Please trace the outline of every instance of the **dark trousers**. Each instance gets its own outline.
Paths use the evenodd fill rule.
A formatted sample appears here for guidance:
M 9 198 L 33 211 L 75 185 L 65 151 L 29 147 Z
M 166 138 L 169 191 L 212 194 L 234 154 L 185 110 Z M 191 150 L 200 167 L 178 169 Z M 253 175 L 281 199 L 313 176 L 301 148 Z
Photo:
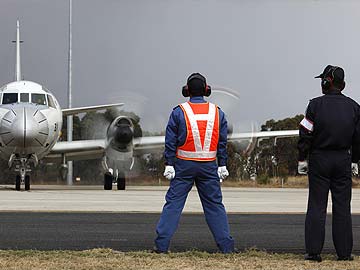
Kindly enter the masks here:
M 305 236 L 306 252 L 310 254 L 320 254 L 323 247 L 325 235 L 325 225 L 327 209 L 328 195 L 330 189 L 333 204 L 332 211 L 332 233 L 334 245 L 338 256 L 343 258 L 351 255 L 353 244 L 351 210 L 352 179 L 351 178 L 351 154 L 347 151 L 315 151 L 310 154 L 309 163 L 309 188 L 308 207 L 305 224 Z
M 159 221 L 156 228 L 157 236 L 155 240 L 156 248 L 160 251 L 167 251 L 169 247 L 171 239 L 177 228 L 182 211 L 188 194 L 195 182 L 202 205 L 205 215 L 206 221 L 213 235 L 217 245 L 221 252 L 228 253 L 234 251 L 234 241 L 230 234 L 228 221 L 225 209 L 222 200 L 222 196 L 219 178 L 217 172 L 218 167 L 216 162 L 201 162 L 181 160 L 177 160 L 175 166 L 175 178 L 170 182 L 170 186 L 166 195 L 166 201 Z M 196 232 L 192 232 L 195 240 L 197 236 Z

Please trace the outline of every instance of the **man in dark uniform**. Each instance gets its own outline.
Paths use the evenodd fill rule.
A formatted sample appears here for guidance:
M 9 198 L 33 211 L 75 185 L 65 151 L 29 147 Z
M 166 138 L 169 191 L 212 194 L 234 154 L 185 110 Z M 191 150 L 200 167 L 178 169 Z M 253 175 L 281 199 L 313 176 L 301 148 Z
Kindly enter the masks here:
M 212 90 L 206 83 L 205 77 L 198 73 L 194 73 L 187 79 L 187 84 L 183 89 L 184 98 L 190 96 L 190 100 L 175 107 L 172 112 L 166 129 L 164 158 L 166 162 L 164 176 L 171 181 L 166 197 L 166 201 L 159 221 L 156 228 L 155 251 L 159 253 L 164 253 L 168 252 L 170 241 L 177 228 L 180 217 L 188 194 L 195 182 L 208 225 L 221 252 L 229 253 L 234 251 L 234 239 L 230 236 L 227 215 L 222 200 L 220 181 L 228 176 L 228 172 L 226 168 L 227 156 L 226 148 L 227 140 L 227 123 L 224 113 L 214 104 L 205 101 L 203 96 L 209 96 Z M 193 236 L 196 237 L 196 231 Z
M 350 98 L 340 92 L 345 88 L 344 71 L 341 67 L 328 65 L 320 75 L 314 78 L 321 78 L 322 91 L 324 95 L 310 100 L 304 119 L 300 123 L 299 133 L 300 137 L 298 143 L 299 157 L 298 172 L 305 175 L 308 171 L 309 187 L 308 208 L 306 216 L 305 227 L 306 260 L 321 261 L 321 253 L 323 246 L 325 234 L 325 223 L 327 210 L 328 194 L 330 189 L 333 203 L 332 212 L 333 217 L 332 224 L 332 234 L 338 260 L 354 260 L 351 255 L 353 244 L 351 212 L 350 206 L 351 202 L 352 182 L 351 173 L 357 173 L 357 163 L 359 159 L 360 125 L 360 109 L 358 104 Z

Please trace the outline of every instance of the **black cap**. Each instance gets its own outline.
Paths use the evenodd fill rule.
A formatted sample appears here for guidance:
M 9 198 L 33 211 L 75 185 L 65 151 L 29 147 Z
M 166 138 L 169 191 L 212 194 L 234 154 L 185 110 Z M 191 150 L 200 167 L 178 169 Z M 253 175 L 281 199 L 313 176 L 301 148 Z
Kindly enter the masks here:
M 327 65 L 324 70 L 321 74 L 313 78 L 324 78 L 327 73 L 328 75 L 329 71 L 334 67 L 331 65 Z
M 319 78 L 323 79 L 329 77 L 331 77 L 332 78 L 334 83 L 340 85 L 344 83 L 344 78 L 345 76 L 344 71 L 341 67 L 329 65 L 327 65 L 322 73 L 314 78 Z

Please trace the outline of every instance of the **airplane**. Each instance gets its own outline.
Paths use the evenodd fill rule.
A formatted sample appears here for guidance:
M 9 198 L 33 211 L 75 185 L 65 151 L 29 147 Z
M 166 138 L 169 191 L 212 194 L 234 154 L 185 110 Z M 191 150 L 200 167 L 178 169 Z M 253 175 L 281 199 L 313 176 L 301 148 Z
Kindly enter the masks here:
M 121 106 L 125 103 L 119 103 L 76 108 L 62 109 L 54 95 L 42 85 L 31 81 L 22 80 L 21 74 L 20 51 L 20 30 L 19 21 L 17 21 L 16 42 L 16 80 L 5 85 L 0 88 L 0 158 L 6 160 L 10 169 L 14 169 L 17 173 L 15 181 L 15 189 L 20 190 L 23 183 L 25 190 L 30 190 L 30 171 L 37 166 L 40 160 L 47 162 L 61 161 L 62 169 L 66 171 L 66 162 L 73 160 L 84 160 L 102 158 L 102 164 L 105 171 L 104 176 L 104 190 L 111 190 L 114 183 L 118 190 L 126 190 L 125 173 L 133 168 L 135 157 L 147 153 L 160 150 L 165 145 L 165 136 L 134 137 L 134 126 L 132 121 L 129 117 L 122 115 L 115 118 L 112 123 L 108 126 L 105 139 L 94 140 L 64 141 L 59 141 L 62 125 L 62 117 L 66 116 Z M 259 139 L 274 137 L 279 138 L 298 136 L 298 130 L 289 130 L 285 131 L 274 131 L 239 133 L 229 133 L 228 142 L 247 142 L 242 144 L 244 152 L 251 152 Z
M 8 162 L 9 168 L 14 168 L 18 173 L 15 180 L 15 186 L 16 190 L 20 190 L 20 184 L 25 183 L 25 190 L 30 190 L 30 177 L 28 173 L 31 171 L 31 166 L 36 167 L 41 159 L 47 156 L 57 142 L 60 136 L 63 116 L 105 109 L 124 105 L 121 103 L 66 109 L 62 110 L 56 98 L 50 91 L 40 84 L 30 81 L 22 80 L 21 72 L 20 53 L 20 28 L 19 21 L 17 21 L 16 42 L 16 70 L 15 81 L 6 84 L 0 88 L 0 157 Z

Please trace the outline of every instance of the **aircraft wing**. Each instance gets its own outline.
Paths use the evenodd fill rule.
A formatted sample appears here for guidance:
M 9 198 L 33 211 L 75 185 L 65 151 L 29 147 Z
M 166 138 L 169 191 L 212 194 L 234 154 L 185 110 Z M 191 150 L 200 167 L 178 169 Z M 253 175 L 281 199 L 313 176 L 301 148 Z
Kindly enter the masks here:
M 257 132 L 237 133 L 233 133 L 228 135 L 228 141 L 239 145 L 243 144 L 244 148 L 243 152 L 248 155 L 253 151 L 256 146 L 257 142 L 261 141 L 263 139 L 275 138 L 275 145 L 276 143 L 276 139 L 283 138 L 295 137 L 299 135 L 299 131 L 297 130 L 282 130 L 278 131 L 265 131 Z M 247 145 L 245 144 L 244 146 L 244 142 L 246 143 L 247 140 Z
M 57 142 L 50 152 L 46 157 L 47 160 L 61 160 L 64 155 L 67 160 L 80 160 L 95 159 L 103 157 L 105 149 L 105 140 L 101 139 L 102 140 L 84 140 L 68 142 L 67 141 Z M 270 138 L 279 138 L 294 137 L 298 136 L 299 132 L 298 130 L 285 130 L 281 131 L 269 131 L 257 132 L 237 133 L 229 134 L 228 139 L 229 142 L 233 142 L 245 140 L 254 140 Z M 139 155 L 147 153 L 157 152 L 165 146 L 165 136 L 149 136 L 146 137 L 133 138 L 133 147 L 134 155 Z
M 245 139 L 259 139 L 276 138 L 280 138 L 295 137 L 299 136 L 299 130 L 283 130 L 279 131 L 266 131 L 256 132 L 238 133 L 234 133 L 229 135 L 228 137 L 228 141 L 235 141 Z
M 228 134 L 228 142 L 233 142 L 245 140 L 254 140 L 272 138 L 281 138 L 296 137 L 300 134 L 298 130 L 283 130 L 279 131 L 270 131 L 254 132 L 238 133 Z M 165 143 L 165 136 L 152 136 L 148 137 L 134 138 L 134 152 L 138 154 L 146 153 L 150 153 L 153 151 L 158 151 L 159 149 L 164 147 Z
M 62 161 L 62 159 L 65 155 L 66 161 L 77 160 L 82 160 L 95 159 L 103 157 L 105 150 L 105 142 L 104 138 L 99 140 L 82 140 L 69 142 L 67 141 L 61 141 L 56 143 L 50 152 L 45 158 L 48 162 L 55 161 Z M 133 143 L 133 149 L 135 155 L 139 155 L 147 153 L 155 152 L 164 147 L 165 141 L 165 136 L 151 136 L 145 137 L 134 138 Z
M 107 109 L 109 108 L 122 106 L 125 104 L 123 103 L 115 103 L 113 104 L 99 105 L 93 106 L 83 107 L 64 109 L 62 109 L 63 116 L 73 115 L 83 113 L 95 111 Z
M 144 137 L 134 138 L 133 145 L 134 143 L 134 152 L 136 155 L 155 152 L 159 150 L 160 149 L 164 148 L 165 144 L 165 136 L 147 136 L 149 137 Z
M 102 140 L 82 140 L 69 142 L 67 141 L 61 141 L 56 143 L 50 152 L 46 157 L 47 160 L 58 160 L 62 161 L 64 155 L 67 161 L 72 160 L 84 160 L 101 158 L 104 154 L 105 148 L 105 140 L 101 139 Z
M 103 157 L 105 150 L 105 142 L 104 138 L 99 140 L 82 140 L 69 142 L 67 141 L 61 141 L 56 143 L 50 152 L 45 158 L 48 162 L 53 161 L 62 161 L 62 159 L 65 155 L 66 161 L 77 160 L 82 160 L 95 159 Z M 134 154 L 137 155 L 154 152 L 164 147 L 165 141 L 165 136 L 153 136 L 151 137 L 146 137 L 134 138 L 133 142 L 134 148 Z

